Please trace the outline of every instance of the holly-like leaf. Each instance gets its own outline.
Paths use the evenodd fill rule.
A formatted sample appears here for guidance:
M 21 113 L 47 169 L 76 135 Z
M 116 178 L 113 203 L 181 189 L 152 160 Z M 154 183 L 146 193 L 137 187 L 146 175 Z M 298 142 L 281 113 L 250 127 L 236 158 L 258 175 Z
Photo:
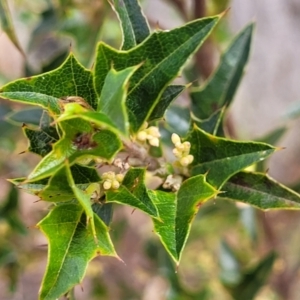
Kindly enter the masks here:
M 67 159 L 71 166 L 75 161 L 81 157 L 100 157 L 108 160 L 112 159 L 117 152 L 121 149 L 122 144 L 118 136 L 110 130 L 98 130 L 92 127 L 91 123 L 77 118 L 59 123 L 63 132 L 63 136 L 58 142 L 53 145 L 53 150 L 44 157 L 28 177 L 28 181 L 35 181 L 52 175 L 63 166 L 63 165 Z
M 218 69 L 211 76 L 203 87 L 198 87 L 191 90 L 191 97 L 193 106 L 192 107 L 193 114 L 200 119 L 206 119 L 210 117 L 213 112 L 225 106 L 228 107 L 232 100 L 243 74 L 243 71 L 248 59 L 250 51 L 251 39 L 254 25 L 250 24 L 240 33 L 229 47 L 227 51 L 222 55 Z
M 191 143 L 191 148 L 190 152 L 194 157 L 192 172 L 193 175 L 202 174 L 207 174 L 207 181 L 213 186 L 218 189 L 233 175 L 256 162 L 264 159 L 277 149 L 265 143 L 249 142 L 241 142 L 217 137 L 209 134 L 200 129 L 195 125 L 193 129 L 187 137 L 186 140 Z
M 126 174 L 122 183 L 119 189 L 115 190 L 110 190 L 106 192 L 106 202 L 112 202 L 129 205 L 133 207 L 141 210 L 153 217 L 159 217 L 157 209 L 150 196 L 149 195 L 149 191 L 145 185 L 145 168 L 131 168 Z
M 264 210 L 277 209 L 300 209 L 300 195 L 287 187 L 277 182 L 266 174 L 260 173 L 255 173 L 239 172 L 227 181 L 222 188 L 223 193 L 220 194 L 219 197 L 226 198 L 230 200 L 243 202 Z
M 183 90 L 187 88 L 187 86 L 179 85 L 172 85 L 167 87 L 165 91 L 163 93 L 159 101 L 154 108 L 148 120 L 148 121 L 152 121 L 162 119 L 167 109 L 171 103 L 173 101 L 180 95 Z
M 100 128 L 105 128 L 109 129 L 118 134 L 120 134 L 121 133 L 117 127 L 109 117 L 104 113 L 100 112 L 90 111 L 81 106 L 80 104 L 76 103 L 70 103 L 65 105 L 64 110 L 64 111 L 59 117 L 56 121 L 59 122 L 75 119 L 81 119 L 90 123 L 92 123 Z
M 112 220 L 113 212 L 113 203 L 100 203 L 96 202 L 92 204 L 92 208 L 95 214 L 108 226 L 109 226 Z
M 68 177 L 68 172 L 66 166 L 64 166 L 54 174 L 50 179 L 47 185 L 36 194 L 43 200 L 53 202 L 62 202 L 69 201 L 75 198 L 74 192 L 69 184 Z M 76 164 L 70 167 L 71 175 L 73 179 L 75 185 L 79 187 L 88 185 L 88 184 L 100 182 L 100 178 L 95 168 L 88 167 Z
M 55 207 L 37 226 L 46 236 L 49 242 L 49 248 L 47 269 L 41 286 L 39 299 L 48 300 L 53 300 L 58 298 L 67 292 L 77 284 L 81 283 L 85 273 L 89 261 L 98 255 L 105 255 L 118 257 L 115 251 L 109 236 L 107 226 L 94 214 L 95 225 L 98 244 L 95 243 L 92 232 L 91 223 L 87 224 L 86 216 L 81 206 L 74 204 L 63 204 Z
M 59 140 L 59 136 L 57 132 L 55 127 L 49 125 L 51 124 L 47 124 L 43 122 L 41 127 L 40 130 L 35 130 L 31 129 L 26 125 L 25 124 L 22 128 L 26 137 L 28 138 L 29 142 L 29 143 L 28 151 L 35 153 L 43 157 L 49 153 L 52 149 L 52 145 Z
M 127 50 L 134 47 L 139 44 L 144 40 L 150 35 L 150 30 L 147 21 L 144 16 L 142 12 L 141 8 L 137 0 L 112 0 L 110 3 L 115 10 L 121 22 L 121 26 L 123 35 L 123 41 L 122 50 Z
M 33 105 L 37 105 L 49 110 L 54 114 L 59 114 L 60 112 L 59 99 L 64 97 L 73 96 L 81 96 L 92 108 L 96 109 L 97 105 L 97 98 L 93 84 L 93 76 L 91 71 L 84 68 L 75 58 L 72 52 L 62 66 L 52 71 L 36 76 L 20 79 L 12 82 L 4 86 L 0 89 L 0 97 L 14 101 L 20 102 Z
M 137 69 L 140 66 L 133 67 L 127 68 L 118 72 L 112 68 L 108 73 L 106 77 L 102 91 L 100 96 L 97 110 L 108 116 L 113 122 L 116 126 L 123 134 L 127 134 L 129 125 L 125 102 L 127 93 L 127 89 L 129 80 L 132 75 Z
M 161 221 L 153 219 L 156 234 L 158 235 L 166 249 L 174 261 L 178 264 L 180 260 L 182 252 L 186 243 L 190 230 L 192 221 L 202 203 L 216 195 L 217 191 L 212 186 L 207 183 L 204 175 L 199 175 L 185 180 L 177 193 L 168 193 L 160 191 L 152 191 L 150 194 L 157 207 Z
M 137 132 L 151 114 L 153 110 L 170 81 L 174 79 L 190 55 L 196 51 L 217 23 L 220 17 L 218 16 L 193 21 L 179 28 L 174 29 L 170 31 L 159 31 L 154 33 L 138 46 L 128 51 L 118 51 L 101 42 L 98 46 L 95 67 L 95 86 L 98 95 L 100 95 L 104 84 L 105 78 L 111 67 L 112 64 L 116 70 L 120 70 L 143 63 L 143 65 L 135 72 L 130 81 L 126 103 L 132 132 Z

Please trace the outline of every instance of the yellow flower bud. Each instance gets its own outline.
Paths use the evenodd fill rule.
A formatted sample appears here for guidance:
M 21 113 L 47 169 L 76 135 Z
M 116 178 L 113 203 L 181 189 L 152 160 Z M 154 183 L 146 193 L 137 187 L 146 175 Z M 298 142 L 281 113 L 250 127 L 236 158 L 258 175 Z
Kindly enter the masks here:
M 194 156 L 193 155 L 189 155 L 185 157 L 188 159 L 189 163 L 187 164 L 191 164 L 193 162 L 194 158 Z
M 138 140 L 142 142 L 146 141 L 147 137 L 147 133 L 144 131 L 140 131 L 139 133 L 138 131 L 137 138 Z
M 156 137 L 153 138 L 149 140 L 149 144 L 152 146 L 157 147 L 159 146 L 159 139 Z
M 185 167 L 188 166 L 189 162 L 189 161 L 188 157 L 182 157 L 179 161 L 181 165 Z
M 175 146 L 178 142 L 179 143 L 181 144 L 181 141 L 179 135 L 175 133 L 173 133 L 171 137 L 172 142 Z
M 122 182 L 124 178 L 124 174 L 118 174 L 116 175 L 116 179 L 120 184 Z
M 175 157 L 179 158 L 182 157 L 182 153 L 175 148 L 172 150 L 172 151 L 175 156 Z
M 103 183 L 103 187 L 105 190 L 109 190 L 112 186 L 112 185 L 111 181 L 106 181 Z
M 120 187 L 120 183 L 116 180 L 114 180 L 111 185 L 112 188 L 114 189 L 118 189 Z

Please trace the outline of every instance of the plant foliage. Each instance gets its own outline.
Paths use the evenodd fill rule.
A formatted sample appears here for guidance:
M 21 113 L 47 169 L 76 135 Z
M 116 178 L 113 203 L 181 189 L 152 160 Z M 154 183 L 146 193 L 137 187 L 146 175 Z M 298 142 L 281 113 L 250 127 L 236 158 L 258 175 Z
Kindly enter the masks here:
M 153 220 L 154 230 L 173 261 L 178 265 L 189 234 L 193 219 L 204 202 L 217 197 L 247 203 L 262 209 L 299 209 L 300 196 L 270 178 L 266 173 L 246 173 L 246 168 L 265 159 L 279 149 L 265 143 L 257 142 L 236 141 L 226 137 L 223 128 L 223 119 L 233 98 L 249 56 L 253 24 L 246 27 L 234 40 L 222 57 L 218 68 L 203 86 L 189 89 L 193 108 L 184 112 L 170 103 L 189 85 L 172 85 L 172 81 L 179 75 L 186 62 L 210 34 L 219 21 L 222 15 L 195 20 L 170 31 L 151 31 L 137 1 L 116 0 L 109 2 L 120 19 L 123 35 L 122 49 L 115 49 L 101 41 L 96 48 L 95 64 L 91 70 L 83 67 L 71 52 L 61 66 L 52 71 L 8 83 L 0 89 L 0 98 L 40 107 L 44 112 L 38 111 L 40 119 L 39 128 L 30 124 L 23 124 L 23 131 L 29 142 L 28 151 L 41 155 L 41 160 L 26 178 L 11 179 L 14 184 L 53 204 L 49 214 L 36 225 L 47 237 L 49 245 L 48 263 L 40 292 L 40 299 L 47 300 L 57 299 L 82 281 L 89 261 L 98 255 L 118 256 L 109 235 L 109 226 L 112 215 L 110 203 L 128 205 L 144 212 Z M 157 126 L 158 122 L 173 134 L 168 143 L 173 143 L 173 155 L 166 154 L 167 145 L 163 145 Z M 161 182 L 156 189 L 150 189 L 145 175 L 160 176 Z M 244 277 L 232 289 L 235 296 L 246 283 Z M 10 118 L 19 122 L 23 115 L 14 113 Z M 269 272 L 274 260 L 272 255 L 268 260 L 268 267 L 265 272 Z M 109 212 L 101 214 L 101 208 L 109 206 Z M 258 276 L 255 268 L 247 276 Z M 185 129 L 179 124 L 185 124 Z

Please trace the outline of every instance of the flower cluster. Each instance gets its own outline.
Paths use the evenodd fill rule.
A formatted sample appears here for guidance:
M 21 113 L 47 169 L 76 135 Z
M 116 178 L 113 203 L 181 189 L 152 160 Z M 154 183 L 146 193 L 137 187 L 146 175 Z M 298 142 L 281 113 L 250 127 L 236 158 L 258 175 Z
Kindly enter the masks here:
M 179 164 L 183 167 L 185 167 L 192 163 L 194 159 L 193 155 L 190 154 L 189 155 L 191 146 L 190 142 L 186 141 L 182 143 L 180 138 L 177 134 L 173 133 L 171 138 L 173 143 L 175 147 L 173 150 L 173 153 L 178 160 Z
M 143 126 L 139 132 L 137 134 L 137 140 L 141 142 L 145 142 L 147 139 L 151 146 L 158 147 L 159 145 L 159 138 L 161 137 L 158 127 L 152 126 L 148 127 L 148 123 L 146 121 Z
M 115 172 L 110 171 L 102 174 L 102 179 L 104 180 L 103 184 L 103 188 L 106 190 L 113 189 L 118 189 L 124 178 L 124 174 L 115 174 Z

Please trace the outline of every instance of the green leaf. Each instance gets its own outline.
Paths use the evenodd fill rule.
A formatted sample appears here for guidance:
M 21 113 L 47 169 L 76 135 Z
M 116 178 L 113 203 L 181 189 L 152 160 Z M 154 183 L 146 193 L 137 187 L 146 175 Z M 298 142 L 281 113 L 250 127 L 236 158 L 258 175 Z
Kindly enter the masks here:
M 55 127 L 51 126 L 50 125 L 50 120 L 46 114 L 43 114 L 43 116 L 41 120 L 41 123 L 40 130 L 33 130 L 29 128 L 25 125 L 22 128 L 25 135 L 28 139 L 29 140 L 29 144 L 28 151 L 35 153 L 43 157 L 49 153 L 52 149 L 52 145 L 59 140 L 59 137 Z
M 156 234 L 157 234 L 166 249 L 174 261 L 178 264 L 180 260 L 182 252 L 186 243 L 190 230 L 192 221 L 202 203 L 216 195 L 217 191 L 212 186 L 207 183 L 204 175 L 199 175 L 188 179 L 182 184 L 177 194 L 158 191 L 153 191 L 149 194 L 152 198 L 157 207 L 159 214 L 161 220 L 153 219 Z
M 145 168 L 131 168 L 126 174 L 122 183 L 119 189 L 115 190 L 110 190 L 106 192 L 106 202 L 113 202 L 121 204 L 126 204 L 139 209 L 143 211 L 153 217 L 159 217 L 156 206 L 149 195 L 149 191 L 145 185 Z
M 141 10 L 141 8 L 137 0 L 112 0 L 110 3 L 117 13 L 122 25 L 123 41 L 122 50 L 127 50 L 134 47 L 142 42 L 150 35 L 150 30 L 147 22 Z
M 235 93 L 242 77 L 244 68 L 248 60 L 250 49 L 252 34 L 254 25 L 250 24 L 237 36 L 226 52 L 222 55 L 218 69 L 212 75 L 204 86 L 199 88 L 195 88 L 191 90 L 192 108 L 193 114 L 200 119 L 206 119 L 210 117 L 213 112 L 225 106 L 228 107 L 233 99 Z
M 2 87 L 0 91 L 0 97 L 14 101 L 20 102 L 33 105 L 37 105 L 49 110 L 54 114 L 58 114 L 60 112 L 59 99 L 70 96 L 77 96 L 81 97 L 92 107 L 96 110 L 97 102 L 97 98 L 93 84 L 93 76 L 91 71 L 84 68 L 75 58 L 72 52 L 62 66 L 52 71 L 36 76 L 20 79 L 12 82 Z
M 7 35 L 16 48 L 21 52 L 21 54 L 25 56 L 14 29 L 11 16 L 7 2 L 7 0 L 0 0 L 0 16 L 1 28 Z
M 218 133 L 222 127 L 222 122 L 226 108 L 225 105 L 223 108 L 218 110 L 211 115 L 208 119 L 202 120 L 194 118 L 194 121 L 197 126 L 206 132 L 210 134 L 220 136 L 216 133 Z
M 190 128 L 191 124 L 190 109 L 186 107 L 181 107 L 176 105 L 172 105 L 167 109 L 165 117 L 166 119 L 166 126 L 168 130 L 172 133 L 176 133 L 180 135 L 181 136 L 186 136 Z
M 254 142 L 244 142 L 229 140 L 230 139 L 221 138 L 208 134 L 195 126 L 186 139 L 191 143 L 191 148 L 190 152 L 194 157 L 192 173 L 194 175 L 207 173 L 207 181 L 214 187 L 219 189 L 231 176 L 256 162 L 264 159 L 277 149 L 267 144 Z
M 165 89 L 170 81 L 174 79 L 190 55 L 196 51 L 217 23 L 220 16 L 193 21 L 179 28 L 169 31 L 159 31 L 154 33 L 142 43 L 129 51 L 118 51 L 110 47 L 103 43 L 99 43 L 97 53 L 95 67 L 95 85 L 98 95 L 101 94 L 105 79 L 107 74 L 113 65 L 116 70 L 120 70 L 143 63 L 143 65 L 135 72 L 130 81 L 126 103 L 128 111 L 131 128 L 133 132 L 137 132 L 151 114 Z
M 82 190 L 76 186 L 69 166 L 67 162 L 65 162 L 66 172 L 69 187 L 70 187 L 73 192 L 75 197 L 83 208 L 85 212 L 87 219 L 87 224 L 91 222 L 91 229 L 96 242 L 97 243 L 98 243 L 96 234 L 96 230 L 94 220 L 94 213 L 92 209 L 90 195 Z
M 30 109 L 26 109 L 15 111 L 13 111 L 6 115 L 5 119 L 9 122 L 13 124 L 18 126 L 24 124 L 38 125 L 40 124 L 40 120 L 42 116 L 43 112 L 43 110 L 39 108 L 28 108 Z
M 120 131 L 124 134 L 127 134 L 129 125 L 128 120 L 128 115 L 127 115 L 125 102 L 127 93 L 127 89 L 129 80 L 133 73 L 137 70 L 139 66 L 127 68 L 118 72 L 112 68 L 107 75 L 105 80 L 101 94 L 99 100 L 98 106 L 98 110 L 109 117 Z
M 254 173 L 240 172 L 228 180 L 222 188 L 223 193 L 219 194 L 219 197 L 226 198 L 230 200 L 243 202 L 264 210 L 277 209 L 300 209 L 300 195 L 292 190 L 274 180 L 267 175 L 262 173 Z
M 70 290 L 74 286 L 82 282 L 89 261 L 98 255 L 105 255 L 118 257 L 115 251 L 109 236 L 107 227 L 96 215 L 94 216 L 98 245 L 96 245 L 92 232 L 91 223 L 87 224 L 86 216 L 81 206 L 74 204 L 63 204 L 55 207 L 37 226 L 46 236 L 49 242 L 49 248 L 47 269 L 45 273 L 40 291 L 40 295 L 39 299 L 48 300 L 55 300 Z
M 77 119 L 81 119 L 88 122 L 92 123 L 96 125 L 100 128 L 107 128 L 118 134 L 121 133 L 117 127 L 109 117 L 105 114 L 101 112 L 89 111 L 82 107 L 80 104 L 76 103 L 70 103 L 65 105 L 64 110 L 65 108 L 64 113 L 62 113 L 56 121 L 56 122 L 60 122 L 68 120 Z
M 28 177 L 28 181 L 35 181 L 52 175 L 61 167 L 67 159 L 71 165 L 77 160 L 83 157 L 98 157 L 109 160 L 113 158 L 117 152 L 121 149 L 122 143 L 116 134 L 111 131 L 103 129 L 104 130 L 98 130 L 92 127 L 90 123 L 77 118 L 71 120 L 60 122 L 63 133 L 62 137 L 58 142 L 53 145 L 53 150 L 42 159 Z
M 108 226 L 111 224 L 113 213 L 113 204 L 111 203 L 99 203 L 97 202 L 92 204 L 92 208 L 94 213 Z
M 265 284 L 271 272 L 274 263 L 277 255 L 273 252 L 271 252 L 254 267 L 247 271 L 245 273 L 240 283 L 235 287 L 231 289 L 231 294 L 234 300 L 238 300 L 242 299 L 253 300 L 255 296 L 263 285 Z
M 41 199 L 45 201 L 56 202 L 62 202 L 69 201 L 75 198 L 74 192 L 69 184 L 68 177 L 68 172 L 66 167 L 64 166 L 53 175 L 50 179 L 47 185 L 42 188 L 37 194 Z M 95 168 L 92 168 L 76 164 L 70 167 L 73 180 L 75 185 L 79 186 L 100 182 L 100 178 Z
M 159 101 L 154 108 L 148 120 L 148 121 L 152 121 L 161 119 L 164 116 L 167 109 L 171 103 L 171 102 L 175 100 L 187 86 L 179 85 L 171 85 L 166 88 L 161 97 Z

